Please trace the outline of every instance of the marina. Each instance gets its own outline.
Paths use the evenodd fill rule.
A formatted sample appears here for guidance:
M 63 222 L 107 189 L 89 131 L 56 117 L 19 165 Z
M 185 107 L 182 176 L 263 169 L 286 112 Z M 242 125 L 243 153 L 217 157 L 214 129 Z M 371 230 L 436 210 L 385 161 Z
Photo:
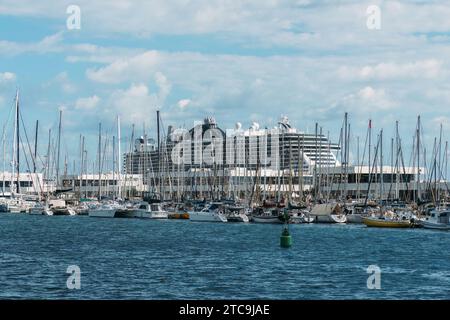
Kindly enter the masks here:
M 0 267 L 0 300 L 40 300 L 46 311 L 54 309 L 46 300 L 111 300 L 107 309 L 115 314 L 135 312 L 137 304 L 118 300 L 142 300 L 146 315 L 164 314 L 165 318 L 252 318 L 279 319 L 282 313 L 304 314 L 309 306 L 316 316 L 323 311 L 350 313 L 356 300 L 450 300 L 450 200 L 449 135 L 450 25 L 448 21 L 450 5 L 436 1 L 316 1 L 312 0 L 264 1 L 209 0 L 183 1 L 60 1 L 0 0 Z M 430 307 L 399 304 L 399 311 L 431 310 Z M 363 309 L 387 314 L 386 308 L 371 302 Z
M 364 146 L 360 146 L 357 138 L 357 159 L 350 160 L 351 149 L 350 122 L 348 113 L 344 114 L 339 142 L 334 144 L 322 133 L 323 129 L 316 122 L 314 134 L 306 134 L 292 126 L 287 116 L 282 116 L 276 127 L 261 129 L 259 123 L 253 123 L 247 130 L 238 122 L 233 130 L 222 130 L 212 116 L 188 130 L 169 126 L 166 135 L 162 135 L 160 112 L 156 111 L 156 141 L 146 134 L 135 139 L 135 128 L 133 124 L 130 141 L 134 141 L 131 151 L 121 154 L 121 123 L 118 115 L 113 133 L 104 133 L 99 122 L 97 154 L 89 172 L 85 137 L 80 135 L 79 158 L 73 161 L 72 171 L 78 171 L 78 175 L 68 174 L 67 155 L 64 164 L 64 172 L 60 172 L 60 149 L 63 111 L 59 112 L 58 135 L 52 140 L 50 130 L 46 158 L 40 171 L 36 163 L 38 157 L 38 121 L 33 151 L 22 149 L 20 125 L 21 119 L 19 91 L 12 111 L 15 115 L 13 123 L 11 172 L 3 171 L 0 201 L 0 211 L 10 213 L 53 216 L 66 215 L 85 215 L 95 218 L 113 218 L 182 219 L 196 222 L 291 223 L 363 224 L 369 227 L 394 228 L 428 228 L 436 230 L 448 230 L 450 225 L 448 217 L 450 205 L 447 178 L 448 142 L 444 140 L 442 124 L 430 155 L 426 153 L 426 147 L 422 142 L 423 136 L 421 119 L 418 115 L 411 152 L 412 166 L 406 166 L 402 142 L 398 129 L 399 123 L 395 121 L 395 137 L 391 138 L 389 166 L 385 162 L 382 128 L 374 141 L 372 137 L 372 120 L 369 120 Z M 32 172 L 23 173 L 23 163 L 34 163 Z M 3 148 L 7 149 L 6 129 L 3 136 Z

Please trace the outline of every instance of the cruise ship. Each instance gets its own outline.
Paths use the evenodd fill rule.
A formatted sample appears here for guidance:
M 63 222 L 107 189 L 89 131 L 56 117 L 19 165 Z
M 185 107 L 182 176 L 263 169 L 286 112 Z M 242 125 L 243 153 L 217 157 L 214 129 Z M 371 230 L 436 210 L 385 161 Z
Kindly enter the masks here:
M 311 189 L 313 185 L 313 173 L 321 168 L 339 166 L 340 164 L 336 157 L 339 147 L 320 132 L 317 125 L 314 133 L 306 133 L 292 126 L 287 117 L 282 117 L 274 128 L 262 128 L 256 122 L 244 129 L 239 122 L 232 130 L 225 130 L 219 127 L 214 118 L 209 117 L 189 130 L 168 127 L 167 134 L 159 143 L 154 139 L 143 136 L 136 139 L 134 151 L 124 154 L 124 174 L 141 174 L 149 187 L 149 192 L 157 194 L 164 199 L 201 198 L 215 199 L 226 198 L 248 198 L 257 183 L 258 189 L 266 197 L 275 197 L 278 191 L 286 192 L 290 190 L 295 193 Z M 172 158 L 176 146 L 183 140 L 189 139 L 189 156 L 183 155 L 183 163 L 173 163 Z M 203 152 L 200 162 L 197 157 L 199 150 L 222 150 L 221 157 L 212 152 Z M 197 143 L 196 137 L 201 137 L 201 144 Z M 270 165 L 266 158 L 271 158 Z

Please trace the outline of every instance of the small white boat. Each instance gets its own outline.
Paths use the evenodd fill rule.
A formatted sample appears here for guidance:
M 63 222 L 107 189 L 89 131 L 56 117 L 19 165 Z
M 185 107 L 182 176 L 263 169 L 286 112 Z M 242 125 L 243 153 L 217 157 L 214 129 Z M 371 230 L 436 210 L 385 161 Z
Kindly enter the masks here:
M 227 206 L 225 209 L 225 216 L 228 222 L 240 222 L 247 223 L 251 220 L 249 218 L 245 213 L 245 208 L 243 207 L 239 207 Z
M 261 208 L 261 207 L 255 209 L 251 216 L 252 222 L 259 223 L 264 223 L 279 224 L 283 223 L 283 217 L 278 209 L 270 208 Z
M 63 216 L 67 215 L 68 216 L 72 216 L 76 215 L 76 211 L 73 209 L 69 207 L 52 207 L 51 210 L 53 214 L 53 215 L 58 216 Z
M 139 218 L 156 219 L 168 219 L 168 212 L 163 209 L 160 203 L 154 203 L 150 204 L 146 202 L 141 202 L 138 206 L 138 208 L 134 209 L 132 212 L 133 217 Z
M 256 223 L 270 223 L 272 224 L 276 223 L 278 224 L 283 222 L 277 217 L 279 216 L 272 216 L 256 215 L 252 215 L 252 221 Z
M 189 214 L 189 218 L 191 221 L 202 222 L 227 222 L 227 218 L 225 216 L 221 207 L 221 204 L 213 203 L 212 203 L 202 210 L 200 211 L 190 211 Z
M 351 213 L 346 215 L 347 221 L 345 222 L 349 223 L 362 224 L 363 222 L 363 218 L 368 216 L 367 214 L 359 213 Z
M 28 212 L 31 205 L 28 203 L 20 199 L 10 199 L 8 203 L 8 208 L 10 213 L 26 213 Z
M 89 213 L 89 206 L 87 204 L 83 203 L 82 203 L 72 209 L 76 210 L 75 211 L 77 215 L 88 215 Z
M 446 230 L 450 230 L 450 210 L 446 209 L 436 209 L 430 211 L 430 215 L 425 217 L 425 219 L 418 222 L 422 227 L 429 229 Z
M 114 218 L 117 210 L 118 209 L 114 206 L 104 204 L 106 205 L 101 205 L 97 207 L 89 209 L 89 217 L 93 217 L 110 218 Z
M 53 215 L 53 211 L 46 205 L 42 205 L 41 203 L 36 203 L 35 206 L 31 207 L 29 210 L 29 214 L 32 215 L 44 215 L 51 216 Z

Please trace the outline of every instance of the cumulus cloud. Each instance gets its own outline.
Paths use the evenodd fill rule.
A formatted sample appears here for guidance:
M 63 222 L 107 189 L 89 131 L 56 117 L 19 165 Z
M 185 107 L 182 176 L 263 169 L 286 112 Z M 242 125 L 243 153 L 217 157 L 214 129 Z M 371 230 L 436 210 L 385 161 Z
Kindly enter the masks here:
M 86 75 L 90 80 L 102 83 L 116 84 L 131 79 L 140 79 L 144 80 L 149 78 L 152 72 L 155 72 L 155 67 L 161 60 L 160 54 L 155 51 L 150 51 L 128 58 L 119 59 L 104 67 L 96 69 L 89 69 L 86 71 Z
M 0 41 L 0 55 L 11 55 L 31 52 L 41 55 L 57 53 L 65 56 L 65 62 L 79 64 L 88 80 L 87 84 L 77 84 L 80 97 L 92 97 L 93 91 L 83 92 L 83 85 L 94 88 L 100 99 L 96 107 L 106 111 L 103 117 L 123 112 L 124 123 L 142 122 L 142 115 L 160 108 L 167 122 L 181 122 L 214 114 L 220 123 L 226 125 L 252 120 L 264 123 L 278 117 L 280 112 L 289 115 L 293 123 L 305 127 L 316 121 L 321 121 L 332 130 L 336 130 L 336 118 L 348 111 L 365 120 L 369 115 L 384 119 L 413 118 L 419 113 L 428 112 L 431 120 L 438 114 L 450 118 L 448 81 L 450 77 L 448 58 L 450 48 L 447 35 L 450 31 L 450 6 L 439 1 L 387 2 L 376 1 L 382 9 L 382 30 L 370 31 L 366 26 L 366 4 L 359 1 L 342 1 L 338 4 L 328 1 L 219 1 L 201 0 L 193 2 L 184 0 L 141 2 L 119 1 L 113 2 L 79 0 L 83 15 L 83 32 L 96 36 L 88 38 L 94 43 L 77 43 L 82 37 L 63 32 L 32 42 Z M 61 21 L 61 13 L 71 1 L 21 1 L 3 0 L 0 4 L 0 12 L 9 15 L 47 17 Z M 112 37 L 117 47 L 99 45 Z M 87 108 L 78 110 L 80 114 L 94 112 Z M 64 95 L 71 92 L 63 88 Z M 124 38 L 133 40 L 121 43 Z
M 191 104 L 191 100 L 189 99 L 182 99 L 177 102 L 177 106 L 181 109 L 185 109 L 186 108 Z
M 443 68 L 443 62 L 435 59 L 428 59 L 426 60 L 416 61 L 408 63 L 402 63 L 384 62 L 373 65 L 366 65 L 359 68 L 344 66 L 339 68 L 338 73 L 342 79 L 355 79 L 355 78 L 363 80 L 380 80 L 406 78 L 412 79 L 419 78 L 435 78 L 442 74 Z
M 95 109 L 99 102 L 100 102 L 100 98 L 96 95 L 93 96 L 84 98 L 80 98 L 76 100 L 75 105 L 75 109 L 82 110 L 90 110 Z
M 1 73 L 0 71 L 0 83 L 7 82 L 12 82 L 16 80 L 16 75 L 14 73 L 10 72 L 5 72 Z
M 116 114 L 120 114 L 123 123 L 128 124 L 140 124 L 146 121 L 147 118 L 152 116 L 160 106 L 160 99 L 161 91 L 152 93 L 147 85 L 141 83 L 136 84 L 132 84 L 126 89 L 120 89 L 113 91 L 110 97 L 108 105 L 112 105 L 112 111 Z

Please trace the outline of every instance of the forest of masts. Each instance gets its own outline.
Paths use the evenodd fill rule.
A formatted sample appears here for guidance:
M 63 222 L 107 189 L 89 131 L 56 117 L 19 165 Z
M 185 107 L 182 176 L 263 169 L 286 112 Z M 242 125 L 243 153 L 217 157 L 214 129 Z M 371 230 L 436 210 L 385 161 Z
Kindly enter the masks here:
M 351 134 L 351 126 L 346 112 L 339 134 L 338 144 L 340 148 L 336 155 L 340 163 L 340 176 L 337 183 L 329 174 L 330 168 L 322 166 L 319 161 L 313 163 L 309 173 L 305 173 L 300 163 L 296 164 L 297 169 L 292 167 L 292 160 L 288 170 L 279 170 L 277 177 L 278 190 L 274 190 L 273 194 L 261 190 L 260 186 L 265 182 L 261 177 L 261 167 L 254 170 L 244 170 L 247 180 L 247 186 L 242 190 L 236 190 L 229 183 L 230 179 L 215 179 L 220 169 L 226 175 L 225 167 L 213 166 L 208 172 L 196 173 L 205 184 L 210 184 L 210 191 L 195 195 L 200 198 L 221 199 L 230 197 L 237 198 L 244 198 L 250 201 L 266 200 L 271 198 L 275 200 L 303 201 L 308 197 L 314 201 L 334 198 L 345 199 L 348 194 L 348 169 L 352 166 L 369 168 L 369 186 L 374 183 L 379 189 L 379 195 L 385 194 L 383 179 L 383 175 L 379 175 L 379 181 L 375 181 L 377 173 L 384 172 L 383 167 L 387 165 L 394 169 L 389 171 L 392 176 L 390 189 L 396 188 L 393 184 L 403 183 L 402 178 L 406 167 L 414 168 L 414 186 L 409 185 L 410 191 L 405 199 L 413 202 L 428 201 L 438 202 L 448 196 L 447 174 L 448 154 L 448 142 L 444 140 L 442 123 L 439 129 L 439 134 L 433 140 L 431 151 L 426 147 L 420 115 L 418 116 L 412 141 L 404 142 L 399 133 L 399 121 L 395 122 L 394 136 L 390 138 L 388 157 L 385 156 L 386 144 L 382 129 L 373 134 L 372 123 L 370 119 L 364 140 Z M 136 129 L 133 123 L 129 138 L 122 139 L 120 119 L 118 115 L 111 130 L 104 132 L 102 123 L 98 123 L 98 138 L 96 154 L 89 154 L 87 149 L 88 143 L 86 136 L 80 134 L 77 152 L 69 151 L 67 146 L 62 160 L 61 153 L 63 125 L 63 110 L 59 111 L 58 127 L 55 134 L 50 128 L 47 135 L 46 149 L 41 155 L 38 151 L 39 137 L 39 121 L 35 121 L 34 141 L 31 141 L 23 119 L 17 91 L 15 102 L 3 124 L 2 137 L 3 165 L 2 192 L 21 193 L 20 182 L 20 173 L 41 173 L 42 180 L 33 188 L 42 198 L 57 194 L 66 187 L 61 184 L 62 178 L 70 174 L 79 176 L 78 190 L 72 190 L 78 198 L 84 196 L 81 186 L 88 175 L 95 176 L 98 180 L 98 198 L 106 194 L 110 184 L 106 179 L 123 181 L 114 188 L 115 198 L 127 198 L 152 193 L 162 198 L 180 201 L 186 198 L 183 193 L 189 186 L 179 186 L 187 179 L 174 179 L 175 175 L 188 174 L 181 171 L 180 166 L 170 164 L 166 146 L 166 137 L 161 125 L 159 110 L 157 114 L 156 147 L 159 157 L 158 167 L 163 169 L 155 172 L 149 167 L 141 174 L 142 184 L 146 189 L 138 192 L 127 187 L 130 175 L 123 171 L 121 144 L 127 145 L 127 153 L 133 153 Z M 312 174 L 312 185 L 308 190 L 303 187 L 303 174 Z M 298 174 L 297 194 L 293 193 L 292 178 Z M 323 129 L 316 124 L 315 135 L 321 137 Z M 394 200 L 396 194 L 390 190 L 388 198 L 378 200 Z M 148 135 L 144 124 L 142 135 L 146 144 Z M 334 182 L 339 184 L 338 193 L 331 192 Z M 356 175 L 357 197 L 360 192 L 358 174 Z M 408 143 L 411 151 L 408 158 L 404 151 Z M 288 181 L 288 188 L 281 188 L 281 180 Z M 298 159 L 303 158 L 303 150 L 300 146 Z M 356 150 L 351 150 L 351 145 L 356 143 Z M 71 161 L 68 154 L 76 154 Z M 316 148 L 327 148 L 319 143 Z M 5 178 L 10 176 L 9 187 Z M 294 155 L 282 153 L 282 157 Z

